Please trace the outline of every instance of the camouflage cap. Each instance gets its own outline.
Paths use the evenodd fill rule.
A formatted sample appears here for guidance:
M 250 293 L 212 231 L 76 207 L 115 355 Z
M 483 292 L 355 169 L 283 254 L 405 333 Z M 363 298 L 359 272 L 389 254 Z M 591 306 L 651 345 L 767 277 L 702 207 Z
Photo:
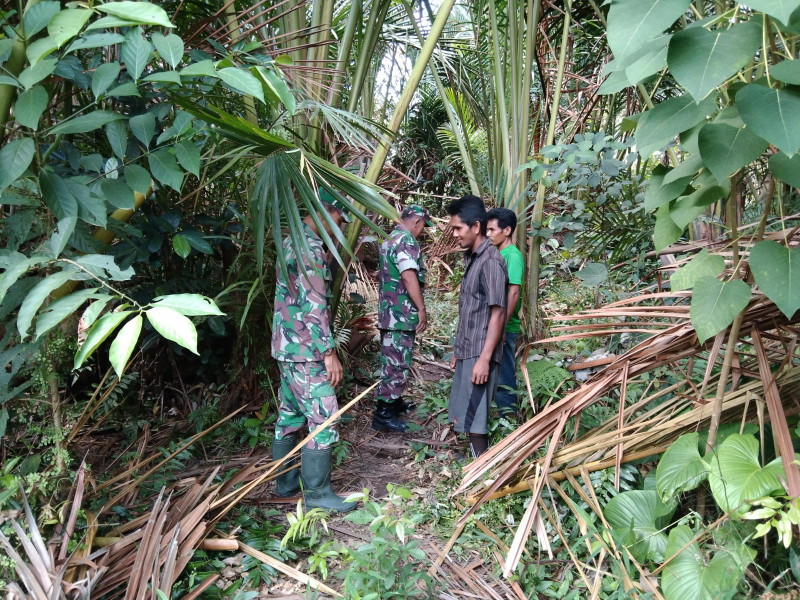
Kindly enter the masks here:
M 336 197 L 324 188 L 320 187 L 318 190 L 319 196 L 321 202 L 329 204 L 339 211 L 345 223 L 352 223 L 352 218 L 349 213 L 349 209 Z
M 430 214 L 428 210 L 418 205 L 409 205 L 404 208 L 401 214 L 401 218 L 404 219 L 409 218 L 415 216 L 421 217 L 424 221 L 427 226 L 433 226 L 433 222 Z

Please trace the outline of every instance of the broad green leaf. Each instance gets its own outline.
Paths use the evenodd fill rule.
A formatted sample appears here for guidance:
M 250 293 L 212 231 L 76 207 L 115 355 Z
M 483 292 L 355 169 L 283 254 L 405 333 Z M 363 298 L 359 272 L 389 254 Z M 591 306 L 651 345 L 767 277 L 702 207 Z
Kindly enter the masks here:
M 759 84 L 749 84 L 736 93 L 736 105 L 743 120 L 754 133 L 780 149 L 790 157 L 800 148 L 800 128 L 796 126 L 800 119 L 800 91 L 792 88 L 773 89 Z
M 65 183 L 70 192 L 76 200 L 78 204 L 78 218 L 90 224 L 105 228 L 107 222 L 107 207 L 103 199 L 93 194 L 89 188 L 85 185 L 80 183 L 74 179 L 66 179 Z
M 50 135 L 83 133 L 95 130 L 111 122 L 121 120 L 123 116 L 112 111 L 100 110 L 96 110 L 92 112 L 61 123 L 57 125 L 50 130 Z
M 734 434 L 725 439 L 706 459 L 709 466 L 709 484 L 715 500 L 723 512 L 731 512 L 733 516 L 739 517 L 750 509 L 745 500 L 752 500 L 770 495 L 774 492 L 786 493 L 780 479 L 785 479 L 781 457 L 777 458 L 762 468 L 759 461 L 759 443 L 754 436 Z
M 179 163 L 188 171 L 198 177 L 199 177 L 200 162 L 201 158 L 200 152 L 195 143 L 188 140 L 184 140 L 175 144 L 175 154 Z
M 115 154 L 120 160 L 124 160 L 127 149 L 127 126 L 125 122 L 120 120 L 109 122 L 105 127 L 106 135 L 110 145 Z
M 582 284 L 589 287 L 594 287 L 598 286 L 608 278 L 608 272 L 607 268 L 604 264 L 591 262 L 585 265 L 576 275 L 582 280 Z
M 656 472 L 656 488 L 662 501 L 670 501 L 678 494 L 695 489 L 701 482 L 707 479 L 708 473 L 707 466 L 700 455 L 698 448 L 699 433 L 684 434 L 674 442 L 666 451 L 659 461 Z
M 700 154 L 704 162 L 720 183 L 724 182 L 728 177 L 760 156 L 767 147 L 767 143 L 747 128 L 736 128 L 726 124 L 707 123 L 700 131 L 698 141 Z
M 182 233 L 183 236 L 192 248 L 200 252 L 207 254 L 212 254 L 213 250 L 203 234 L 195 230 L 189 229 L 185 229 Z
M 295 99 L 284 79 L 271 69 L 264 67 L 257 67 L 256 72 L 262 76 L 262 80 L 282 102 L 288 114 L 291 115 L 295 113 L 296 107 Z
M 625 75 L 632 85 L 635 85 L 654 74 L 667 67 L 667 52 L 670 36 L 660 36 L 645 47 L 639 50 L 636 55 L 636 59 L 628 66 L 624 68 Z
M 104 309 L 105 307 L 112 298 L 111 296 L 105 296 L 99 298 L 90 304 L 84 311 L 80 320 L 80 325 L 87 329 L 91 328 Z
M 751 249 L 749 264 L 756 283 L 764 294 L 773 301 L 776 305 L 787 318 L 791 318 L 800 307 L 800 247 L 795 247 L 791 249 L 774 241 L 760 241 Z
M 22 73 L 17 78 L 20 83 L 25 89 L 29 89 L 52 74 L 59 62 L 54 59 L 45 59 L 31 65 L 22 71 Z
M 142 2 L 126 0 L 117 2 L 107 2 L 103 4 L 95 5 L 96 9 L 109 15 L 130 21 L 142 24 L 156 25 L 169 28 L 173 27 L 166 12 L 160 7 L 148 2 Z
M 5 268 L 4 273 L 0 274 L 0 304 L 4 300 L 8 291 L 14 283 L 18 281 L 21 276 L 27 273 L 30 268 L 48 260 L 40 256 L 27 258 L 19 252 L 14 252 L 9 254 L 10 263 Z
M 145 313 L 154 329 L 164 337 L 186 348 L 197 355 L 197 333 L 193 323 L 188 318 L 171 308 L 157 306 L 147 310 Z
M 151 56 L 153 49 L 152 44 L 144 38 L 141 28 L 135 28 L 128 32 L 125 37 L 125 41 L 121 46 L 121 54 L 123 62 L 126 66 L 128 74 L 136 81 L 138 81 Z
M 70 269 L 57 272 L 43 279 L 32 288 L 19 308 L 16 324 L 17 328 L 23 342 L 27 336 L 27 332 L 36 313 L 50 294 L 52 292 L 77 275 L 75 269 Z
M 695 257 L 676 271 L 670 278 L 670 285 L 671 291 L 679 291 L 691 289 L 699 278 L 704 277 L 711 277 L 716 278 L 724 271 L 725 263 L 724 258 L 719 255 L 709 253 L 706 249 L 702 249 Z
M 781 152 L 773 155 L 769 158 L 768 165 L 769 169 L 775 177 L 796 188 L 800 188 L 800 155 L 796 154 L 790 158 L 785 153 Z
M 783 23 L 788 25 L 793 19 L 797 17 L 798 8 L 800 8 L 800 0 L 747 0 L 743 3 L 751 8 L 765 13 L 776 18 Z
M 607 35 L 608 43 L 616 59 L 622 59 L 637 52 L 640 48 L 658 36 L 675 22 L 689 8 L 690 0 L 612 0 L 608 15 Z
M 29 7 L 24 13 L 23 23 L 26 37 L 30 39 L 36 34 L 44 29 L 55 15 L 61 10 L 60 2 L 53 0 L 45 0 Z
M 208 316 L 213 315 L 220 316 L 225 315 L 210 298 L 197 294 L 173 294 L 171 295 L 158 297 L 153 301 L 152 306 L 157 307 L 166 307 L 171 308 L 179 312 L 185 316 Z
M 144 195 L 147 193 L 151 186 L 152 181 L 149 173 L 142 167 L 134 164 L 130 164 L 125 167 L 124 173 L 126 182 L 130 188 Z
M 61 255 L 74 231 L 77 224 L 77 217 L 72 216 L 62 218 L 58 221 L 56 230 L 52 234 L 49 241 L 49 246 L 52 256 L 56 258 Z
M 636 130 L 636 138 L 637 148 L 642 156 L 646 157 L 669 142 L 680 133 L 703 121 L 707 115 L 714 111 L 716 107 L 715 97 L 711 96 L 699 104 L 695 104 L 691 97 L 685 95 L 669 99 L 657 105 L 652 109 L 644 112 L 638 122 Z
M 603 514 L 615 533 L 622 535 L 623 543 L 638 562 L 650 559 L 660 563 L 663 559 L 667 543 L 667 535 L 660 531 L 673 511 L 660 500 L 655 490 L 633 490 L 620 493 L 610 499 L 603 510 Z
M 135 206 L 135 198 L 132 189 L 124 182 L 118 179 L 112 179 L 104 178 L 101 183 L 101 190 L 107 202 L 116 208 L 123 209 L 133 209 Z M 129 168 L 126 167 L 126 174 Z
M 732 26 L 728 29 L 721 28 L 711 31 L 699 26 L 684 29 L 674 34 L 670 40 L 667 60 L 670 71 L 678 83 L 690 93 L 696 102 L 700 101 L 719 85 L 734 75 L 753 58 L 754 54 L 761 44 L 762 27 L 757 23 L 752 21 Z
M 59 48 L 67 41 L 77 36 L 92 14 L 92 10 L 77 8 L 70 8 L 61 11 L 54 16 L 50 21 L 47 26 L 49 37 L 55 41 Z
M 24 138 L 15 140 L 8 143 L 0 150 L 0 191 L 2 191 L 23 175 L 32 161 L 35 149 L 35 144 L 32 138 L 26 137 Z
M 111 46 L 123 42 L 125 38 L 123 35 L 115 33 L 100 33 L 87 35 L 80 38 L 71 43 L 67 49 L 68 52 L 73 52 L 82 49 L 87 49 Z
M 37 65 L 40 61 L 51 54 L 58 49 L 58 45 L 55 40 L 50 37 L 45 37 L 34 41 L 26 47 L 26 55 L 31 66 Z
M 657 165 L 653 170 L 650 177 L 647 181 L 644 204 L 645 210 L 650 211 L 654 210 L 670 202 L 682 194 L 692 179 L 691 175 L 684 176 L 668 184 L 663 184 L 664 177 L 672 170 L 662 165 Z
M 139 338 L 142 329 L 143 319 L 142 315 L 137 315 L 121 328 L 111 345 L 109 351 L 109 360 L 118 377 L 121 377 Z
M 253 96 L 258 99 L 263 103 L 265 103 L 262 86 L 258 79 L 247 70 L 234 67 L 227 67 L 217 71 L 218 77 L 226 84 L 235 90 L 244 94 Z
M 42 86 L 37 85 L 21 93 L 18 98 L 14 106 L 14 116 L 16 121 L 22 125 L 30 128 L 34 130 L 38 129 L 39 120 L 44 111 L 47 107 L 49 100 L 46 89 Z
M 151 40 L 162 59 L 166 61 L 174 70 L 183 58 L 184 52 L 184 44 L 182 40 L 178 35 L 172 34 L 164 36 L 160 33 L 153 33 Z
M 725 189 L 719 186 L 706 186 L 694 191 L 689 195 L 678 198 L 670 207 L 670 216 L 677 226 L 682 230 L 691 222 L 705 211 L 707 206 L 725 196 Z
M 617 93 L 631 85 L 624 71 L 614 71 L 609 73 L 607 77 L 598 90 L 598 94 L 603 95 L 608 95 Z
M 694 285 L 690 309 L 690 317 L 701 344 L 729 326 L 737 314 L 747 306 L 751 296 L 751 288 L 741 280 L 733 280 L 724 283 L 713 277 L 706 276 L 697 279 Z
M 183 259 L 187 258 L 191 252 L 191 247 L 188 241 L 182 234 L 177 234 L 173 236 L 172 242 L 173 248 L 177 255 Z
M 86 254 L 75 259 L 76 263 L 91 273 L 98 277 L 110 279 L 114 281 L 129 281 L 135 274 L 133 267 L 129 266 L 124 269 L 120 268 L 116 263 L 113 256 L 101 254 Z
M 155 179 L 163 185 L 171 187 L 179 192 L 181 188 L 183 179 L 183 172 L 180 168 L 174 156 L 165 149 L 160 149 L 150 154 L 148 160 L 150 171 Z
M 130 314 L 135 311 L 125 310 L 118 312 L 113 312 L 106 315 L 101 318 L 91 327 L 85 341 L 79 349 L 76 355 L 73 368 L 77 369 L 82 365 L 91 353 L 99 347 L 124 319 Z M 91 308 L 98 302 L 94 302 L 89 308 Z
M 189 65 L 181 69 L 180 74 L 185 75 L 209 76 L 216 77 L 217 73 L 212 60 L 203 60 Z
M 133 82 L 126 82 L 113 88 L 108 91 L 107 96 L 115 98 L 135 96 L 140 96 L 138 86 Z
M 136 138 L 144 144 L 148 148 L 155 132 L 156 122 L 155 116 L 149 112 L 129 118 L 129 124 L 130 128 Z
M 125 27 L 135 27 L 140 23 L 112 16 L 107 16 L 96 20 L 89 24 L 86 29 L 87 32 L 92 30 L 101 29 L 109 29 Z
M 94 297 L 98 296 L 96 289 L 87 289 L 75 292 L 56 300 L 47 306 L 40 314 L 37 319 L 35 329 L 35 339 L 37 339 L 60 323 L 66 318 L 73 314 L 88 300 Z
M 106 92 L 112 84 L 116 81 L 121 69 L 120 63 L 116 62 L 104 63 L 96 68 L 92 77 L 92 91 L 96 99 Z
M 40 172 L 39 177 L 39 184 L 43 198 L 48 207 L 58 219 L 63 219 L 69 217 L 77 217 L 78 213 L 78 207 L 77 200 L 72 193 L 65 180 L 49 169 L 45 169 Z
M 783 60 L 770 68 L 770 75 L 774 78 L 784 83 L 797 85 L 800 84 L 800 60 Z
M 143 81 L 152 82 L 174 83 L 180 85 L 182 82 L 180 74 L 174 71 L 163 71 L 144 76 Z
M 703 552 L 697 542 L 691 542 L 696 535 L 688 526 L 678 525 L 670 531 L 665 553 L 665 558 L 675 557 L 664 570 L 661 579 L 661 585 L 665 600 L 718 600 L 731 597 L 749 562 L 743 563 L 739 557 L 747 555 L 752 560 L 754 553 L 750 553 L 742 543 L 742 551 L 733 552 L 727 548 L 719 550 L 711 560 L 707 563 Z

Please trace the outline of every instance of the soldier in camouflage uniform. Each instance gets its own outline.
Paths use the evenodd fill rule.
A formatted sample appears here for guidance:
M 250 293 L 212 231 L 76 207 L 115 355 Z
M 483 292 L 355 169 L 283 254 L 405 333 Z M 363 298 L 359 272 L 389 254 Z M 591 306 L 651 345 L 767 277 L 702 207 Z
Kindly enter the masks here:
M 381 431 L 403 432 L 407 426 L 400 416 L 412 407 L 401 399 L 412 363 L 415 332 L 423 332 L 427 326 L 427 316 L 423 296 L 425 280 L 425 271 L 418 239 L 426 225 L 432 225 L 429 212 L 420 206 L 412 205 L 405 208 L 401 214 L 402 224 L 398 224 L 381 246 L 380 261 L 378 324 L 381 334 L 381 362 L 380 381 L 376 395 L 377 402 L 371 428 Z
M 342 368 L 335 351 L 330 310 L 331 292 L 331 273 L 327 261 L 325 249 L 314 219 L 309 215 L 303 221 L 303 230 L 309 249 L 295 248 L 290 236 L 283 241 L 283 253 L 286 263 L 286 274 L 276 265 L 276 288 L 272 329 L 272 355 L 278 361 L 281 383 L 279 394 L 280 405 L 273 446 L 273 460 L 284 458 L 298 443 L 300 430 L 307 426 L 312 432 L 339 409 L 334 389 L 342 380 Z M 294 495 L 300 490 L 301 478 L 307 508 L 317 507 L 336 512 L 344 512 L 355 508 L 356 503 L 346 503 L 332 492 L 330 483 L 331 463 L 331 445 L 339 439 L 335 426 L 331 425 L 307 444 L 301 451 L 301 474 L 294 468 L 277 477 L 277 495 L 284 497 Z M 321 190 L 320 197 L 330 218 L 337 228 L 350 220 L 335 199 Z M 331 225 L 318 213 L 319 219 L 331 235 Z M 296 459 L 287 463 L 284 467 L 295 467 Z

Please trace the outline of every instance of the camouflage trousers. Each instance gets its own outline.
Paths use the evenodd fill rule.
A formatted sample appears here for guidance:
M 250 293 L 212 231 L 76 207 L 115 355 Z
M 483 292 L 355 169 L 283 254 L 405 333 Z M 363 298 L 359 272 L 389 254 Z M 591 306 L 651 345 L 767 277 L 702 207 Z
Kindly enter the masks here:
M 387 330 L 381 330 L 381 344 L 380 381 L 376 394 L 376 399 L 390 402 L 401 397 L 412 365 L 415 331 Z
M 276 424 L 275 438 L 279 439 L 307 427 L 311 433 L 339 409 L 334 389 L 327 379 L 327 372 L 323 361 L 300 362 L 278 361 L 281 383 L 279 393 L 279 412 Z M 328 448 L 340 438 L 334 422 L 305 446 L 313 450 Z

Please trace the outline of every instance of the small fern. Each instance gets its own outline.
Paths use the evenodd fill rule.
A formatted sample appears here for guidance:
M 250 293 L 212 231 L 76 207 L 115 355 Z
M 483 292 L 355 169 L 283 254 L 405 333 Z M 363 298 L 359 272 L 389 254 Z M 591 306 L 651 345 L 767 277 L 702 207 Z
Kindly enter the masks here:
M 527 363 L 526 366 L 530 380 L 531 390 L 534 396 L 544 396 L 549 397 L 555 394 L 556 390 L 563 382 L 572 378 L 571 374 L 565 369 L 558 366 L 553 362 L 545 359 L 540 360 Z

